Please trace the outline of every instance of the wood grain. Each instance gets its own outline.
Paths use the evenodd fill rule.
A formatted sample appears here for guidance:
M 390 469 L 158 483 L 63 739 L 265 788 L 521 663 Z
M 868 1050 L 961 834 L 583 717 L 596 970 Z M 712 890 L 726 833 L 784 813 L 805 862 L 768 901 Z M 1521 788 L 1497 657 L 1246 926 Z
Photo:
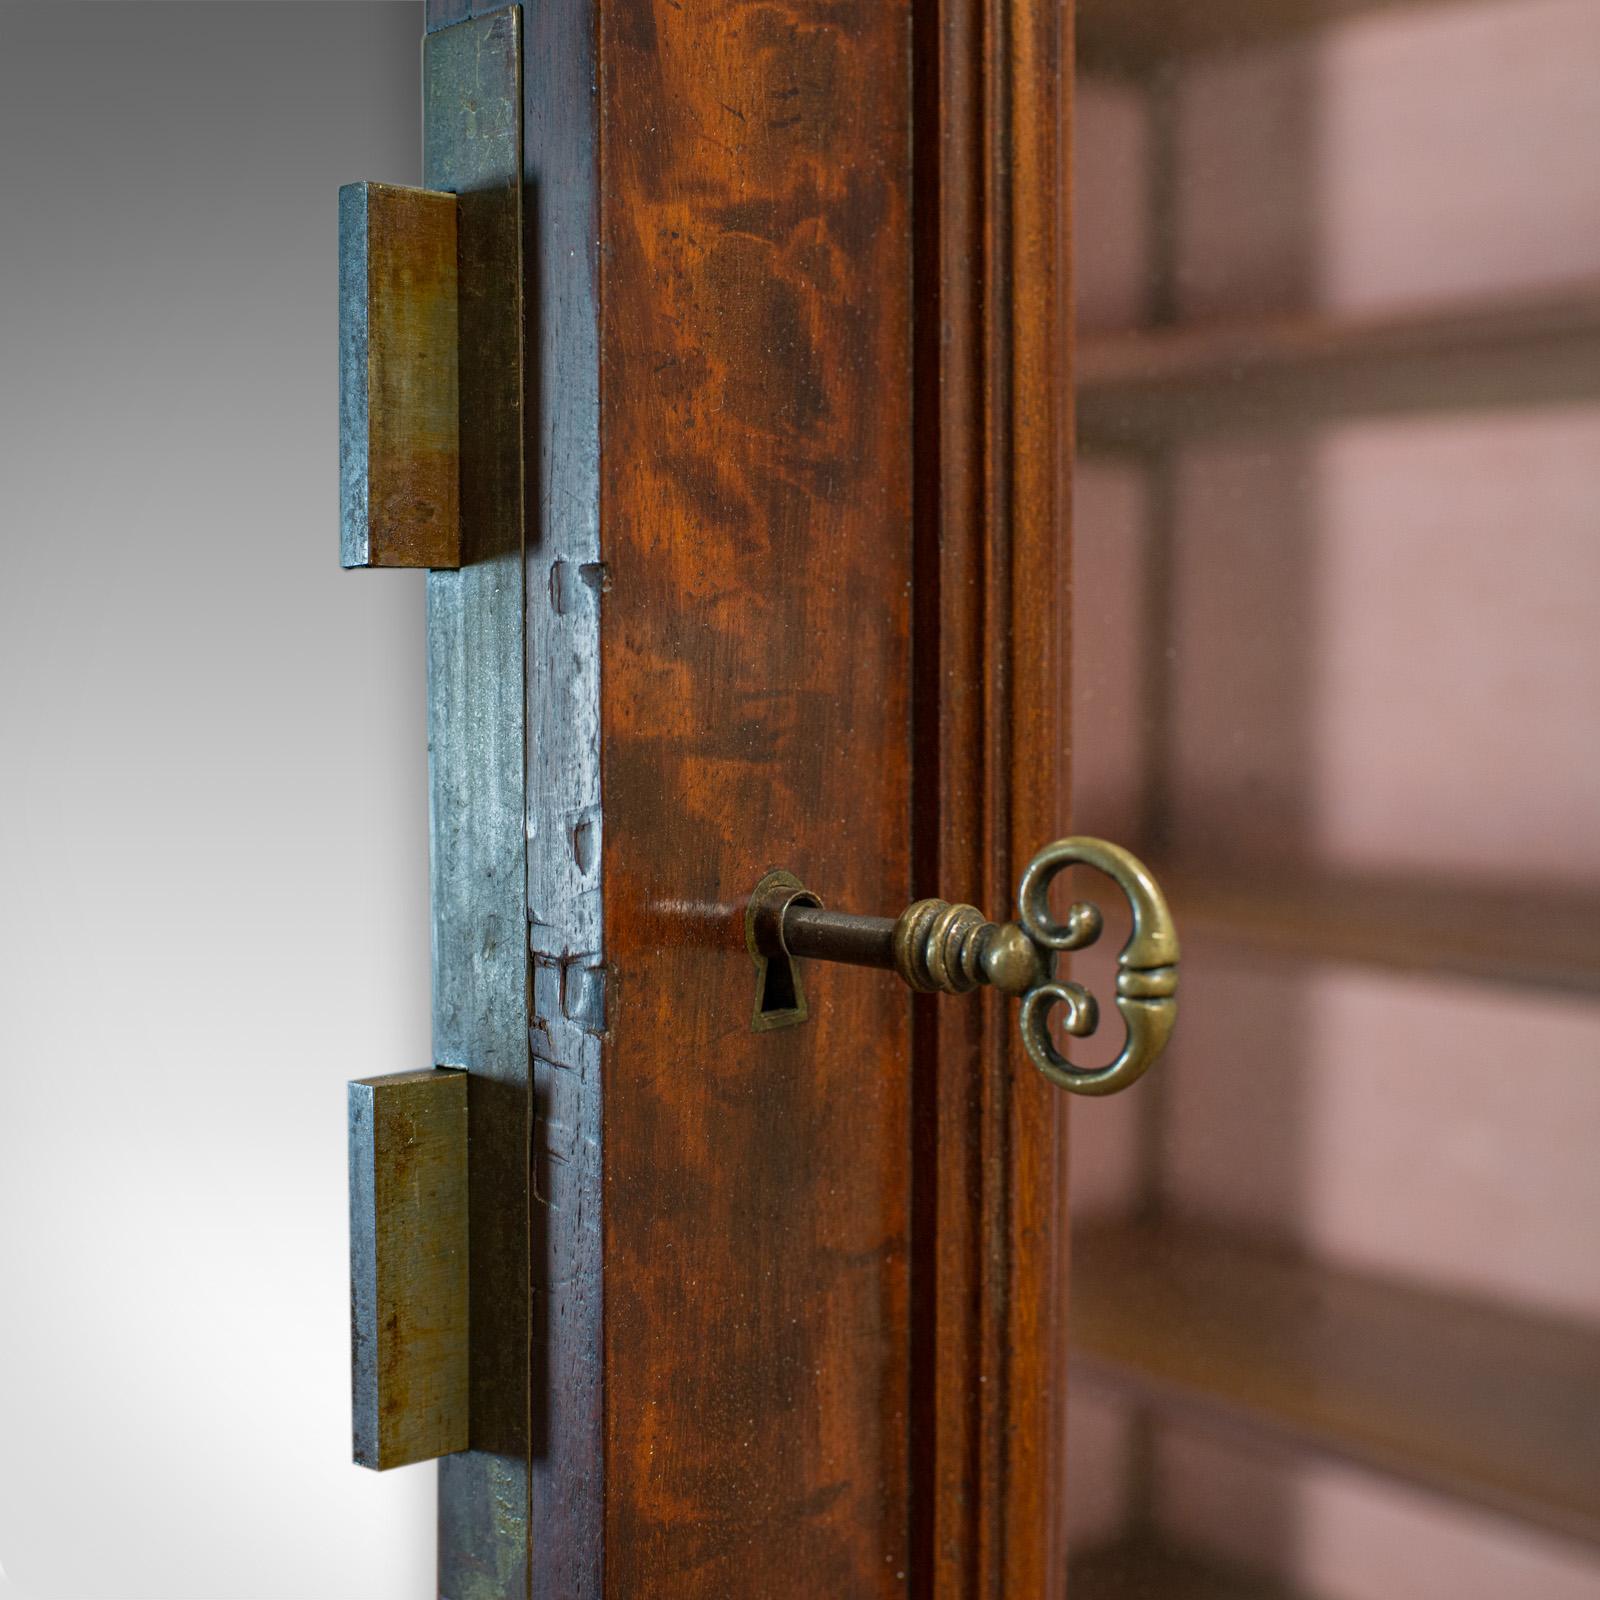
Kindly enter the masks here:
M 353 1455 L 358 1464 L 384 1471 L 465 1449 L 468 1442 L 468 1345 L 467 1081 L 465 1073 L 427 1070 L 351 1082 L 348 1087 L 351 1228 Z
M 340 190 L 341 563 L 346 567 L 456 567 L 460 558 L 456 201 L 452 195 L 374 183 L 357 183 Z
M 836 904 L 894 913 L 912 895 L 912 857 L 1007 906 L 1021 862 L 1058 826 L 1065 412 L 1060 120 L 1066 57 L 1059 9 L 1030 1 L 1008 22 L 980 0 L 921 10 L 792 0 L 679 7 L 656 0 L 558 0 L 527 12 L 522 183 L 527 292 L 521 726 L 504 729 L 526 759 L 525 858 L 531 1080 L 526 1483 L 453 1476 L 440 1521 L 448 1595 L 1022 1595 L 1049 1593 L 1063 1567 L 1054 1548 L 1056 1106 L 1038 1078 L 1013 1066 L 1009 1019 L 996 1007 L 944 1032 L 882 973 L 810 968 L 807 1027 L 752 1035 L 742 900 L 767 866 L 790 866 Z M 478 0 L 428 0 L 438 39 Z M 943 197 L 912 229 L 912 177 Z M 946 646 L 975 668 L 970 683 L 946 669 Z M 931 1318 L 913 1334 L 912 1279 Z M 508 1144 L 502 1207 L 517 1206 Z
M 1497 1306 L 1343 1272 L 1206 1229 L 1160 1224 L 1097 1226 L 1075 1240 L 1074 1370 L 1088 1378 L 1132 1389 L 1159 1406 L 1325 1452 L 1585 1540 L 1600 1540 L 1600 1346 L 1590 1329 Z
M 917 891 L 998 909 L 1010 905 L 1022 866 L 1038 845 L 1064 831 L 1068 749 L 1065 710 L 1067 515 L 1072 419 L 1067 367 L 1069 334 L 1067 109 L 1072 78 L 1070 10 L 1029 0 L 1003 10 L 971 0 L 946 0 L 918 15 L 917 66 L 918 542 L 917 569 Z M 913 1452 L 916 1463 L 916 1593 L 945 1600 L 1056 1595 L 1066 1570 L 1060 1535 L 1063 1222 L 1060 1157 L 1064 1107 L 1016 1048 L 1014 1019 L 998 996 L 963 1005 L 917 1002 Z
M 909 899 L 910 310 L 907 13 L 902 3 L 846 7 L 827 0 L 685 7 L 623 0 L 602 10 L 602 721 L 606 948 L 613 985 L 604 1096 L 607 1593 L 621 1597 L 904 1595 L 907 1586 L 908 996 L 880 973 L 814 966 L 806 973 L 812 1020 L 802 1028 L 753 1034 L 741 903 L 768 865 L 786 865 L 838 904 L 895 910 Z

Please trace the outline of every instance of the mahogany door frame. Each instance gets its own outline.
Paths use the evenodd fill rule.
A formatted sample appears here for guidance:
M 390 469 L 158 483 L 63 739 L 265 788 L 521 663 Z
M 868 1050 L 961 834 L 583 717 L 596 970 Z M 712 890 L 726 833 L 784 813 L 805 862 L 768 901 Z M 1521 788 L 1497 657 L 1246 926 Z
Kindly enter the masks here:
M 1009 907 L 1021 869 L 1037 843 L 1067 831 L 1069 524 L 1072 423 L 1069 219 L 1073 0 L 927 0 L 914 21 L 917 327 L 916 892 Z M 921 999 L 916 1020 L 917 1242 L 913 1260 L 914 1434 L 917 1596 L 969 1600 L 1065 1593 L 1064 1428 L 1066 1247 L 1065 1102 L 1022 1057 L 1003 1001 L 988 995 L 980 1008 L 951 1008 Z
M 1072 411 L 1069 381 L 1067 112 L 1072 88 L 1071 0 L 910 0 L 913 321 L 912 878 L 915 893 L 967 901 L 1008 914 L 1027 857 L 1065 829 L 1068 528 Z M 917 1600 L 1030 1600 L 1063 1594 L 1065 1233 L 1063 1099 L 1032 1068 L 1016 1042 L 1014 1012 L 1001 997 L 915 1004 L 911 1039 L 910 1566 L 905 1591 Z M 570 563 L 577 598 L 604 582 L 599 548 L 599 109 L 605 0 L 546 0 L 523 8 L 523 278 L 527 472 L 542 485 L 525 540 Z M 450 1458 L 440 1476 L 441 1591 L 452 1599 L 604 1593 L 603 1310 L 599 1293 L 568 1285 L 559 1348 L 533 1328 L 534 1282 L 488 1306 L 480 1291 L 479 1248 L 493 1248 L 495 1273 L 526 1243 L 474 1244 L 474 1362 L 480 1315 L 500 1324 L 496 1357 L 504 1415 L 495 1449 Z M 590 665 L 561 686 L 564 711 L 551 720 L 530 683 L 522 728 L 530 751 L 526 782 L 579 798 L 598 793 L 598 626 L 580 604 L 536 624 L 557 631 L 527 641 L 527 659 L 569 647 Z M 545 1066 L 577 1075 L 598 1057 L 609 978 L 595 941 L 534 955 L 525 997 L 529 1025 L 547 1028 Z M 574 1165 L 564 1176 L 578 1204 L 558 1246 L 590 1271 L 602 1251 L 598 1133 L 574 1127 Z M 528 887 L 585 929 L 597 914 L 571 871 L 571 839 L 546 862 L 529 832 Z M 537 1179 L 510 1140 L 473 1180 L 531 1193 Z M 429 33 L 504 9 L 501 0 L 424 0 Z M 503 1085 L 530 1106 L 560 1089 L 538 1060 Z M 551 497 L 593 509 L 564 525 L 540 524 Z

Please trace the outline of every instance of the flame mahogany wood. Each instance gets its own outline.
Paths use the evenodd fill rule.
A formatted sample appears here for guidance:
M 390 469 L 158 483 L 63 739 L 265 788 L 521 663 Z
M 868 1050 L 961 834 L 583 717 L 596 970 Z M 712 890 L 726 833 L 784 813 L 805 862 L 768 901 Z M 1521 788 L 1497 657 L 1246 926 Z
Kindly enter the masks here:
M 1007 913 L 1022 864 L 1064 821 L 1065 506 L 1069 416 L 1062 222 L 1071 15 L 1045 0 L 758 0 L 552 0 L 526 13 L 526 193 L 530 372 L 527 570 L 532 971 L 538 1032 L 544 967 L 561 962 L 552 1002 L 565 1016 L 571 974 L 598 974 L 597 1048 L 567 1062 L 559 1129 L 535 1087 L 535 1166 L 575 1162 L 563 1219 L 530 1230 L 544 1428 L 534 1430 L 525 1556 L 530 1595 L 897 1597 L 1027 1600 L 1060 1594 L 1060 1106 L 1016 1045 L 1014 1007 L 994 996 L 916 1002 L 881 972 L 812 966 L 805 1027 L 752 1034 L 754 970 L 742 947 L 742 899 L 767 866 L 792 868 L 836 907 L 893 914 L 914 895 L 938 893 Z M 602 809 L 588 832 L 536 791 L 570 798 L 585 754 L 536 704 L 587 667 L 564 659 L 540 607 L 588 594 L 598 601 L 597 755 Z M 603 949 L 555 950 L 536 831 L 557 822 L 575 858 L 596 862 Z M 581 542 L 598 530 L 568 592 L 545 567 Z M 427 0 L 430 28 L 494 7 Z M 569 390 L 580 413 L 598 384 L 593 438 L 563 420 Z M 564 472 L 564 452 L 593 446 L 598 472 Z
M 905 992 L 875 973 L 808 973 L 811 1022 L 776 1033 L 751 1032 L 754 968 L 743 946 L 743 901 L 769 864 L 785 865 L 845 905 L 897 906 L 909 900 L 911 524 L 909 98 L 904 7 L 805 0 L 750 6 L 615 0 L 601 8 L 602 545 L 609 585 L 602 608 L 602 761 L 607 955 L 616 984 L 604 1085 L 607 1592 L 616 1596 L 903 1595 L 908 1562 L 909 1002 Z

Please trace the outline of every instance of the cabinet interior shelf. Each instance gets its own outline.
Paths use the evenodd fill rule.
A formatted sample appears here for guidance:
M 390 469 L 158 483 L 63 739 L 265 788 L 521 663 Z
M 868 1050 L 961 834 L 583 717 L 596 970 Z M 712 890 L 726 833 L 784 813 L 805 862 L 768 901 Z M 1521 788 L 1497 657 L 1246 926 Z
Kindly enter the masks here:
M 1077 397 L 1079 443 L 1085 450 L 1149 450 L 1181 438 L 1243 433 L 1279 433 L 1337 417 L 1526 406 L 1600 399 L 1600 283 L 1587 283 L 1445 309 L 1359 318 L 1293 316 L 1247 321 L 1185 324 L 1124 334 L 1085 335 L 1079 345 Z
M 1130 1392 L 1158 1411 L 1353 1462 L 1571 1537 L 1600 1543 L 1600 1337 L 1588 1327 L 1342 1271 L 1212 1229 L 1167 1222 L 1083 1226 L 1074 1235 L 1071 1345 L 1074 1373 L 1093 1385 Z
M 1295 1600 L 1285 1587 L 1171 1547 L 1154 1538 L 1134 1538 L 1070 1561 L 1069 1591 L 1073 1600 Z
M 1277 876 L 1190 872 L 1169 864 L 1157 870 L 1184 936 L 1299 959 L 1333 961 L 1591 995 L 1600 994 L 1600 894 L 1479 887 L 1390 876 L 1311 879 L 1288 870 Z
M 1382 9 L 1415 8 L 1438 0 L 1205 0 L 1078 0 L 1076 32 L 1079 65 L 1088 72 L 1119 76 L 1143 76 L 1171 61 L 1208 52 L 1263 43 Z

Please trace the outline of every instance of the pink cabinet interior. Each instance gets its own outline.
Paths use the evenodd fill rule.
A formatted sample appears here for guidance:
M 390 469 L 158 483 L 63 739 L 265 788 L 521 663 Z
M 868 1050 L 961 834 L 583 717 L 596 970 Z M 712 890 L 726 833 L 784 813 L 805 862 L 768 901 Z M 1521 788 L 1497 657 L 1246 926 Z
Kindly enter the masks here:
M 1326 1600 L 1600 1598 L 1600 492 L 1600 385 L 1559 369 L 1600 327 L 1600 9 L 1589 0 L 1473 0 L 1329 6 L 1218 6 L 1180 53 L 1154 60 L 1137 14 L 1171 11 L 1153 0 L 1081 0 L 1075 179 L 1081 403 L 1090 417 L 1130 396 L 1124 441 L 1083 437 L 1074 497 L 1074 827 L 1132 840 L 1171 876 L 1184 944 L 1183 1019 L 1168 1062 L 1131 1095 L 1073 1110 L 1074 1362 L 1069 1427 L 1073 1600 L 1230 1593 Z M 1187 413 L 1145 402 L 1174 373 L 1196 397 Z M 1282 400 L 1241 406 L 1254 385 Z

